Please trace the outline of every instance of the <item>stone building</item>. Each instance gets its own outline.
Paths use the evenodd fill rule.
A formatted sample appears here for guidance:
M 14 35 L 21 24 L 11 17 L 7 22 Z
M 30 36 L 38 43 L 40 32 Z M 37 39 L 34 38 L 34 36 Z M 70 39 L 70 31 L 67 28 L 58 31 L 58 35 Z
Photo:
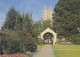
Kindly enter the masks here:
M 51 20 L 52 22 L 52 8 L 51 5 L 47 11 L 46 7 L 46 5 L 43 10 L 43 20 Z
M 44 30 L 41 34 L 40 32 L 40 37 L 42 40 L 46 40 L 44 41 L 47 42 L 45 41 L 49 40 L 49 44 L 50 42 L 54 45 L 55 45 L 57 37 L 57 33 L 50 29 L 51 28 L 46 28 L 46 30 Z M 43 10 L 43 20 L 50 20 L 52 23 L 52 8 L 51 5 L 47 11 L 46 7 L 46 5 Z M 44 39 L 44 36 L 46 33 L 52 34 L 52 40 L 48 39 L 47 40 Z

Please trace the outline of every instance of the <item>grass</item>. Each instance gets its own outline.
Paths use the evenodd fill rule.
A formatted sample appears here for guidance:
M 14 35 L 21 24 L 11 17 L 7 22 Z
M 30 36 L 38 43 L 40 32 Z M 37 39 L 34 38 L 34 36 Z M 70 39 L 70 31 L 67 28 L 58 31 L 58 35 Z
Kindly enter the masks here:
M 80 49 L 80 45 L 56 45 L 51 47 L 54 49 Z
M 80 50 L 65 50 L 67 51 L 63 50 L 54 50 L 55 57 L 80 57 Z
M 43 46 L 43 44 L 39 45 L 37 45 L 37 48 L 42 48 Z
M 80 50 L 54 50 L 55 57 L 80 57 Z M 56 45 L 51 47 L 54 49 L 80 49 L 80 45 Z

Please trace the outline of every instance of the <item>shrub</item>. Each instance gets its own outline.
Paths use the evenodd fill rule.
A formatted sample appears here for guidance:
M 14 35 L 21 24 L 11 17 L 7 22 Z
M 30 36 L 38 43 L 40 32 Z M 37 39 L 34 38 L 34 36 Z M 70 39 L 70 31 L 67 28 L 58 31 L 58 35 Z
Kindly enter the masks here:
M 57 44 L 61 44 L 62 40 L 63 39 L 57 39 L 56 45 Z
M 40 45 L 44 43 L 44 41 L 42 39 L 38 38 L 37 39 L 37 44 Z
M 43 44 L 39 45 L 37 45 L 37 48 L 42 48 L 43 46 Z
M 57 38 L 59 39 L 66 38 L 64 36 L 60 35 L 59 34 Z
M 77 35 L 74 35 L 67 37 L 69 41 L 70 41 L 74 44 L 80 44 L 80 34 L 75 34 Z
M 2 34 L 1 37 L 1 45 L 3 46 L 1 46 L 3 54 L 6 53 L 4 54 L 8 53 L 6 54 L 20 53 L 18 52 L 22 53 L 26 53 L 24 52 L 29 51 L 33 52 L 37 49 L 36 42 L 35 38 L 34 38 L 28 33 L 23 31 L 19 32 L 15 32 L 15 31 L 10 32 L 8 31 L 10 33 L 5 34 L 7 33 L 2 33 L 4 34 L 0 33 Z
M 27 55 L 31 57 L 32 57 L 33 53 L 32 55 L 32 52 L 26 52 L 26 56 Z
M 24 47 L 25 50 L 33 52 L 36 51 L 37 47 L 36 41 L 35 38 L 33 38 L 30 34 L 23 31 L 18 33 L 20 34 L 19 35 L 21 39 L 21 43 L 25 46 Z

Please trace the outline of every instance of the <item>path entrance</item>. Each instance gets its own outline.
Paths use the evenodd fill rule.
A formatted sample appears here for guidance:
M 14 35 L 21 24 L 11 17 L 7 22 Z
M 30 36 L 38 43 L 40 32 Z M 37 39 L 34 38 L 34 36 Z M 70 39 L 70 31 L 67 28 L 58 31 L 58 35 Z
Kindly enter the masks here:
M 48 32 L 47 34 L 46 32 L 43 36 L 44 40 L 44 44 L 53 44 L 53 39 L 51 39 L 55 37 L 50 33 Z
M 52 39 L 53 45 L 55 45 L 57 36 L 57 33 L 56 33 L 52 30 L 49 28 L 47 28 L 47 29 L 43 31 L 40 35 L 40 37 L 43 41 L 44 39 L 44 37 L 43 36 L 47 33 L 49 33 L 53 35 Z
M 50 44 L 47 44 L 43 46 L 37 53 L 32 56 L 34 57 L 54 57 L 54 55 L 52 47 Z

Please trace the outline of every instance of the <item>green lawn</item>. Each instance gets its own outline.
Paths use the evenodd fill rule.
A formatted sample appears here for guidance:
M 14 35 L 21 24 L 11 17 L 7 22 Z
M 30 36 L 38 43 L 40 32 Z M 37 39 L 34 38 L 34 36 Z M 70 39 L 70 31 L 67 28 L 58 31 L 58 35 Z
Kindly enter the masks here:
M 51 47 L 54 49 L 80 49 L 80 45 L 55 45 Z
M 80 57 L 80 50 L 54 50 L 55 57 Z
M 54 50 L 55 57 L 80 57 L 80 50 Z M 56 45 L 51 47 L 54 49 L 80 49 L 80 45 Z

